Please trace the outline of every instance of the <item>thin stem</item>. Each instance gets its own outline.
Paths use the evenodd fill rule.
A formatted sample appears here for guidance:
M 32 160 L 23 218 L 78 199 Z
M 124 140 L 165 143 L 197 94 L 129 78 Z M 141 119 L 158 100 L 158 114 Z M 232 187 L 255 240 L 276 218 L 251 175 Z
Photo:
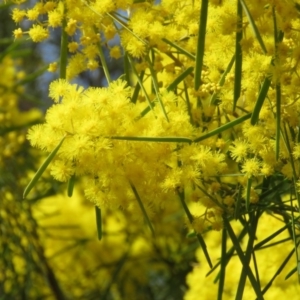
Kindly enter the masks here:
M 194 219 L 185 201 L 184 191 L 181 191 L 177 190 L 177 193 L 179 197 L 181 204 L 188 218 L 191 225 L 193 224 Z M 207 247 L 203 238 L 201 234 L 195 232 L 196 234 L 196 236 L 202 249 L 210 268 L 212 268 L 212 263 L 209 254 L 207 250 Z
M 129 181 L 130 185 L 138 203 L 140 207 L 146 222 L 151 231 L 152 235 L 155 236 L 155 232 L 151 222 L 146 211 L 141 199 L 137 191 L 137 190 L 131 181 Z
M 61 79 L 65 79 L 66 77 L 67 58 L 68 48 L 67 49 L 68 41 L 68 35 L 66 31 L 65 32 L 66 23 L 66 19 L 64 15 L 62 26 L 61 42 L 60 53 L 60 67 L 59 76 Z
M 206 32 L 207 23 L 208 9 L 208 5 L 209 1 L 207 0 L 202 0 L 200 15 L 199 29 L 198 34 L 197 52 L 196 55 L 195 73 L 195 77 L 194 86 L 195 90 L 198 90 L 200 86 L 203 63 L 204 57 L 205 44 Z
M 243 15 L 243 11 L 241 3 L 237 0 L 237 27 L 236 31 L 235 50 L 235 71 L 234 92 L 233 111 L 235 111 L 236 105 L 241 93 L 242 71 L 242 50 L 241 43 L 243 36 L 242 23 Z
M 220 273 L 218 289 L 218 300 L 222 300 L 222 297 L 224 293 L 225 278 L 227 261 L 227 257 L 226 253 L 227 249 L 226 248 L 227 236 L 227 232 L 225 226 L 222 231 L 222 235 L 221 254 L 221 260 Z

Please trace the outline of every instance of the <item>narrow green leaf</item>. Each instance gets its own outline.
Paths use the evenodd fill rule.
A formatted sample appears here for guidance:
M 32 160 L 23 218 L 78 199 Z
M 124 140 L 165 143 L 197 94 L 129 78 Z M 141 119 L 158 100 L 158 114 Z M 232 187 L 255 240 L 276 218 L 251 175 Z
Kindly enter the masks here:
M 281 123 L 281 86 L 279 81 L 277 82 L 276 83 L 276 95 L 275 93 L 276 101 L 276 130 L 275 151 L 275 155 L 277 162 L 279 158 L 280 148 L 280 141 L 281 131 L 280 127 Z M 275 58 L 274 63 L 275 65 L 279 63 L 278 50 L 278 45 L 279 39 L 277 25 L 276 15 L 275 10 L 275 6 L 273 6 L 272 9 L 273 20 L 274 28 L 274 40 Z
M 169 91 L 173 91 L 180 82 L 184 80 L 193 70 L 195 68 L 191 67 L 190 67 L 181 74 L 171 83 L 167 89 Z M 143 87 L 142 80 L 143 77 L 142 76 L 144 73 L 139 76 L 141 82 L 139 82 L 139 87 L 142 87 L 143 90 L 146 96 L 146 98 L 149 104 L 149 106 L 144 109 L 141 113 L 138 119 L 139 119 L 145 116 L 148 112 L 152 110 L 156 103 L 157 102 L 150 102 L 150 98 L 149 97 L 147 98 L 148 95 Z M 136 71 L 136 76 L 138 76 L 137 73 Z M 134 69 L 133 70 L 134 72 Z M 135 92 L 134 93 L 135 95 Z
M 140 37 L 128 27 L 126 23 L 121 20 L 117 15 L 117 13 L 113 12 L 110 13 L 106 12 L 106 16 L 107 15 L 120 25 L 127 31 L 129 32 L 136 38 L 144 44 L 147 45 L 147 42 L 148 41 L 144 40 Z M 98 15 L 101 17 L 103 16 L 100 14 L 91 7 L 85 2 L 86 5 L 93 11 Z
M 286 275 L 285 280 L 289 279 L 293 274 L 297 272 L 298 268 L 298 266 L 297 266 L 294 268 Z
M 291 221 L 292 235 L 292 236 L 294 244 L 294 250 L 296 255 L 296 259 L 298 267 L 297 272 L 298 270 L 298 279 L 300 279 L 300 262 L 299 253 L 298 249 L 299 245 L 300 242 L 298 241 L 297 240 L 296 234 L 294 213 L 292 209 Z M 291 206 L 293 206 L 293 203 L 291 199 Z
M 270 79 L 267 77 L 266 77 L 263 83 L 261 88 L 253 110 L 251 120 L 251 124 L 254 125 L 258 122 L 260 112 L 266 97 L 271 83 Z
M 242 50 L 241 43 L 243 36 L 242 22 L 243 20 L 243 9 L 241 4 L 238 0 L 237 3 L 237 26 L 235 44 L 235 69 L 234 92 L 233 111 L 235 111 L 236 106 L 237 102 L 240 97 L 241 93 L 242 79 Z
M 145 208 L 141 199 L 135 187 L 131 181 L 129 181 L 130 185 L 135 196 L 143 214 L 145 220 L 147 224 L 150 229 L 153 236 L 155 236 L 155 232 L 151 222 L 149 218 Z
M 246 195 L 246 211 L 249 211 L 250 200 L 251 194 L 252 178 L 253 177 L 251 177 L 247 179 Z
M 220 87 L 224 85 L 227 74 L 230 72 L 233 65 L 235 61 L 235 55 L 233 55 L 226 69 L 223 73 L 220 79 L 218 84 Z M 217 98 L 218 92 L 214 92 L 210 100 L 210 105 L 215 105 L 215 102 Z
M 246 260 L 245 256 L 237 238 L 229 222 L 225 217 L 224 219 L 224 223 L 226 227 L 229 236 L 235 248 L 239 258 L 245 270 L 255 292 L 258 300 L 262 300 L 264 299 L 258 283 L 257 282 L 249 265 Z
M 192 143 L 193 141 L 192 139 L 184 137 L 143 137 L 125 136 L 114 136 L 110 137 L 107 138 L 109 138 L 117 140 L 140 141 L 138 142 L 165 142 L 184 143 Z
M 193 221 L 194 219 L 185 201 L 184 191 L 181 191 L 177 190 L 177 193 L 179 197 L 181 204 L 188 218 L 191 225 L 193 224 Z M 208 252 L 206 244 L 201 234 L 195 232 L 196 236 L 204 254 L 208 263 L 210 267 L 211 269 L 212 267 L 212 263 Z
M 153 85 L 156 95 L 156 97 L 159 103 L 166 120 L 169 122 L 169 119 L 166 112 L 163 102 L 162 102 L 159 90 L 159 87 L 157 79 L 156 72 L 154 71 L 152 61 L 151 63 L 150 59 L 148 55 L 146 59 L 148 63 L 148 67 L 150 71 L 151 75 L 151 77 Z
M 265 46 L 262 38 L 255 23 L 249 10 L 244 0 L 239 0 L 248 19 L 250 25 L 254 34 L 254 35 L 258 41 L 265 55 L 266 53 L 267 55 L 267 50 Z
M 48 69 L 49 65 L 45 65 L 40 69 L 28 75 L 24 78 L 16 83 L 12 88 L 12 89 L 16 89 L 16 87 L 23 85 L 27 83 L 31 82 L 40 76 Z
M 60 67 L 59 71 L 60 73 L 59 77 L 62 79 L 65 79 L 66 77 L 66 73 L 68 54 L 68 35 L 66 31 L 65 30 L 66 24 L 67 26 L 66 16 L 66 12 L 64 12 L 64 15 L 62 25 L 61 37 L 60 56 Z
M 248 276 L 249 278 L 249 269 L 252 273 L 252 271 L 249 266 L 251 260 L 251 256 L 253 251 L 253 247 L 256 236 L 256 233 L 258 221 L 261 214 L 259 211 L 257 212 L 251 212 L 249 215 L 249 220 L 245 222 L 244 218 L 240 218 L 241 223 L 244 225 L 245 223 L 247 224 L 248 234 L 248 240 L 247 247 L 245 253 L 245 255 L 243 255 L 244 261 L 242 270 L 241 274 L 239 278 L 239 282 L 236 297 L 235 299 L 238 300 L 243 299 L 243 294 L 246 284 L 246 280 Z M 255 282 L 251 282 L 252 286 L 254 283 L 257 287 L 257 290 L 261 291 L 260 283 L 258 279 L 256 277 Z
M 292 150 L 288 133 L 287 128 L 286 129 L 287 125 L 285 121 L 283 124 L 283 129 L 284 133 L 283 140 L 286 146 L 290 158 L 290 162 L 292 167 L 293 175 L 293 181 L 296 182 L 298 178 L 297 172 L 296 171 L 295 160 L 293 159 Z M 299 208 L 300 206 L 300 194 L 296 188 L 294 191 L 297 199 L 298 205 Z M 292 218 L 292 221 L 294 221 L 294 215 Z M 292 203 L 291 206 L 293 206 Z M 292 212 L 293 214 L 293 211 Z
M 74 173 L 69 180 L 68 182 L 67 193 L 68 197 L 72 197 L 74 188 L 75 182 L 76 177 Z
M 186 104 L 187 110 L 189 117 L 191 126 L 192 125 L 194 125 L 194 122 L 192 114 L 192 106 L 190 101 L 187 85 L 184 81 L 184 93 Z
M 124 78 L 127 83 L 128 86 L 131 86 L 130 73 L 131 75 L 130 65 L 131 65 L 129 61 L 127 52 L 125 52 L 124 59 L 123 58 L 124 68 Z
M 102 238 L 102 222 L 101 209 L 97 206 L 95 206 L 96 221 L 96 225 L 97 229 L 98 240 L 101 240 Z
M 168 91 L 172 91 L 176 88 L 178 84 L 182 82 L 187 76 L 193 72 L 194 68 L 195 67 L 190 67 L 187 69 L 182 73 L 169 85 L 167 89 Z
M 239 218 L 241 210 L 242 194 L 241 196 L 242 192 L 242 188 L 240 184 L 239 189 L 236 202 L 235 205 L 234 218 L 237 220 Z
M 179 51 L 179 53 L 183 54 L 184 56 L 188 57 L 193 60 L 197 59 L 195 57 L 195 56 L 190 53 L 182 48 L 176 44 L 172 42 L 165 38 L 162 38 L 163 41 L 173 47 Z
M 27 198 L 26 197 L 42 175 L 46 169 L 57 153 L 66 137 L 65 135 L 60 142 L 55 148 L 48 156 L 46 159 L 37 171 L 34 176 L 29 183 L 25 189 L 23 195 L 23 199 Z
M 141 86 L 139 82 L 135 85 L 134 91 L 131 98 L 132 103 L 136 104 L 141 88 Z M 143 78 L 144 78 L 145 71 L 142 71 L 139 76 L 140 81 L 143 82 Z
M 287 224 L 281 228 L 260 242 L 255 245 L 254 250 L 258 250 L 264 246 L 264 245 L 276 237 L 281 233 L 287 229 L 290 224 Z
M 282 263 L 281 265 L 275 273 L 271 279 L 265 287 L 263 288 L 262 292 L 264 295 L 271 286 L 276 278 L 281 272 L 289 261 L 293 254 L 295 250 L 296 249 L 292 249 L 292 250 L 285 259 Z
M 98 49 L 98 53 L 100 60 L 102 69 L 103 69 L 105 76 L 106 79 L 108 84 L 112 81 L 108 66 L 106 60 L 106 58 L 104 54 L 103 48 L 100 42 L 98 42 L 97 45 Z M 95 33 L 97 33 L 97 31 L 95 28 Z
M 226 245 L 227 239 L 227 232 L 225 226 L 222 231 L 222 235 L 221 254 L 221 261 L 219 281 L 218 290 L 218 300 L 222 300 L 222 298 L 224 294 L 225 276 L 226 272 L 226 266 L 228 261 L 227 258 L 227 249 Z
M 139 75 L 135 67 L 134 61 L 133 61 L 129 55 L 128 56 L 128 60 L 131 66 L 132 71 L 136 78 L 140 87 L 142 90 L 149 105 L 148 107 L 150 112 L 150 110 L 154 106 L 150 99 L 148 94 L 145 88 L 142 79 L 143 81 L 143 76 L 139 76 Z
M 11 39 L 6 38 L 4 39 L 0 39 L 0 45 L 7 45 L 7 47 L 3 47 L 1 52 L 0 55 L 0 63 L 2 62 L 3 58 L 7 56 L 8 55 L 12 55 L 15 51 L 19 51 L 21 50 L 16 50 L 20 45 L 23 42 L 25 42 L 25 39 L 21 39 L 21 40 L 18 39 L 14 41 L 15 40 L 11 38 Z M 32 51 L 28 52 L 31 53 Z
M 209 1 L 207 0 L 202 0 L 201 3 L 200 18 L 198 34 L 197 51 L 196 55 L 195 72 L 195 77 L 194 86 L 195 90 L 198 90 L 200 86 L 201 81 L 201 77 L 203 64 L 205 47 L 206 29 L 207 25 L 208 9 L 208 5 Z
M 219 127 L 218 128 L 211 131 L 204 135 L 193 140 L 193 142 L 199 142 L 204 140 L 208 138 L 218 134 L 235 126 L 241 123 L 250 118 L 252 114 L 250 113 L 248 114 L 243 116 Z
M 226 254 L 226 266 L 234 254 L 235 250 L 234 246 L 230 248 Z M 248 231 L 246 227 L 243 227 L 242 230 L 237 238 L 237 239 L 240 243 L 246 235 Z M 210 275 L 213 271 L 217 269 L 218 265 L 219 267 L 221 263 L 221 259 L 220 261 L 216 263 L 213 267 L 206 275 L 206 277 Z M 218 278 L 221 276 L 219 275 L 217 275 L 216 280 L 215 278 L 214 283 L 216 283 Z
M 155 106 L 156 102 L 151 102 L 150 105 L 145 108 L 136 119 L 137 120 L 141 119 L 142 118 L 148 113 L 151 111 L 154 106 Z

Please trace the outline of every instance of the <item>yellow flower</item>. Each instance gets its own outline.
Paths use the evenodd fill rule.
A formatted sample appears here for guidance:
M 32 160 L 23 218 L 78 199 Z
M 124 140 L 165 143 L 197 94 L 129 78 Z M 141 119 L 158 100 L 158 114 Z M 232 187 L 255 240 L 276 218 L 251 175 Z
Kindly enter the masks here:
M 22 29 L 20 28 L 17 29 L 13 31 L 13 36 L 14 34 L 15 39 L 21 38 L 23 35 Z
M 71 36 L 74 35 L 75 32 L 77 28 L 77 21 L 73 19 L 70 19 L 68 22 L 66 27 L 65 30 L 68 34 L 69 35 Z
M 231 144 L 235 145 L 229 147 L 231 157 L 238 162 L 240 162 L 246 158 L 248 153 L 248 144 L 245 142 L 241 140 L 236 140 Z
M 33 41 L 34 42 L 40 42 L 48 38 L 49 34 L 48 30 L 40 25 L 33 25 L 31 29 L 28 32 L 29 35 Z
M 114 46 L 110 49 L 110 57 L 114 58 L 115 59 L 119 59 L 121 56 L 121 50 L 119 46 L 116 45 Z
M 55 63 L 50 63 L 48 69 L 49 72 L 56 72 L 57 70 L 57 62 L 53 62 Z
M 260 168 L 261 164 L 259 160 L 257 158 L 254 158 L 250 159 L 246 159 L 243 164 L 242 168 L 242 172 L 246 174 L 248 177 L 257 176 L 258 176 L 260 172 Z
M 295 145 L 293 151 L 293 155 L 295 159 L 299 159 L 300 157 L 300 144 L 296 144 L 298 145 Z
M 62 20 L 63 16 L 62 16 L 61 12 L 57 11 L 59 10 L 53 10 L 55 11 L 50 11 L 48 14 L 48 25 L 52 27 L 57 27 L 62 25 Z
M 21 22 L 25 16 L 26 14 L 26 12 L 22 10 L 17 9 L 19 8 L 14 8 L 12 12 L 12 19 L 17 23 Z
M 68 181 L 70 178 L 74 173 L 74 169 L 71 163 L 64 160 L 60 160 L 56 159 L 52 165 L 51 163 L 50 173 L 55 179 L 59 181 L 64 182 Z
M 70 42 L 68 45 L 69 52 L 73 53 L 76 52 L 79 46 L 80 45 L 76 42 Z
M 49 96 L 55 101 L 53 102 L 57 102 L 61 99 L 60 98 L 68 95 L 69 89 L 70 84 L 64 79 L 60 79 L 55 81 L 54 81 L 50 84 L 49 91 L 50 91 Z
M 28 19 L 32 21 L 36 20 L 38 18 L 39 14 L 39 12 L 37 8 L 35 6 L 34 8 L 27 10 L 27 13 L 26 14 Z

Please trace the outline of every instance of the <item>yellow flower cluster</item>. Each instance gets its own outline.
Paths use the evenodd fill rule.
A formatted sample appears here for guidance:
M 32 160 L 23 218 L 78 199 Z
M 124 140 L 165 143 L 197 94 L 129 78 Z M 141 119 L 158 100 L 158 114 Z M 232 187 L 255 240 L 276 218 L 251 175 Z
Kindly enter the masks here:
M 144 197 L 145 206 L 158 205 L 163 198 L 162 194 L 185 189 L 187 195 L 194 192 L 200 196 L 195 198 L 207 208 L 214 208 L 213 216 L 220 216 L 223 210 L 231 211 L 232 201 L 224 201 L 224 197 L 237 195 L 231 187 L 224 194 L 228 181 L 221 182 L 222 188 L 208 197 L 204 191 L 217 181 L 216 176 L 237 173 L 250 179 L 256 177 L 260 184 L 262 178 L 280 172 L 291 179 L 294 175 L 286 139 L 298 133 L 299 115 L 298 92 L 296 88 L 298 60 L 297 51 L 300 25 L 297 11 L 293 3 L 288 1 L 283 7 L 280 1 L 254 1 L 246 9 L 251 12 L 251 19 L 236 15 L 235 0 L 210 3 L 205 44 L 205 51 L 200 87 L 195 86 L 195 74 L 191 72 L 176 87 L 168 88 L 185 72 L 194 66 L 197 49 L 200 3 L 192 1 L 163 1 L 159 5 L 118 1 L 96 1 L 89 3 L 82 1 L 74 6 L 74 1 L 38 3 L 25 13 L 27 18 L 35 20 L 35 12 L 48 15 L 48 20 L 43 23 L 43 29 L 50 25 L 52 12 L 62 13 L 66 23 L 64 29 L 72 38 L 80 31 L 80 41 L 73 39 L 69 44 L 69 50 L 73 53 L 68 62 L 69 78 L 86 69 L 87 60 L 91 66 L 98 52 L 98 42 L 104 42 L 113 37 L 117 31 L 120 35 L 122 48 L 128 53 L 133 66 L 133 73 L 146 72 L 144 82 L 139 82 L 142 92 L 138 95 L 136 103 L 130 102 L 135 91 L 121 81 L 112 82 L 108 88 L 83 90 L 62 80 L 51 83 L 50 95 L 57 104 L 48 110 L 45 124 L 34 127 L 28 134 L 32 145 L 50 152 L 66 134 L 66 139 L 51 167 L 51 173 L 57 180 L 66 181 L 73 176 L 87 176 L 86 196 L 98 205 L 108 204 L 118 207 L 128 207 L 135 197 L 131 187 L 132 183 Z M 239 116 L 252 112 L 267 82 L 268 94 L 259 115 L 259 122 L 254 126 L 247 121 L 240 127 L 204 138 L 206 132 L 215 130 Z M 113 137 L 135 137 L 185 137 L 192 142 L 174 143 L 151 141 L 121 141 Z M 232 66 L 232 58 L 238 63 L 238 55 L 242 56 L 240 87 L 236 83 L 237 72 Z M 243 34 L 239 44 L 241 53 L 235 55 L 235 36 L 240 30 Z M 287 126 L 292 133 L 280 138 L 280 125 Z M 252 186 L 251 202 L 256 203 L 258 197 Z M 20 21 L 20 12 L 17 8 L 13 14 L 13 19 Z M 118 14 L 117 9 L 127 9 L 128 17 Z M 282 122 L 276 123 L 276 115 L 282 116 Z M 240 184 L 246 191 L 246 181 L 241 180 Z M 152 89 L 147 87 L 150 76 L 152 80 Z M 137 64 L 131 58 L 141 58 Z M 297 141 L 291 139 L 291 149 Z M 275 34 L 272 19 L 276 20 Z M 230 162 L 228 153 L 236 163 Z M 239 90 L 238 95 L 233 94 L 233 90 Z M 232 178 L 230 184 L 239 182 Z M 114 50 L 114 55 L 119 56 L 119 52 Z M 148 106 L 142 103 L 146 98 Z M 144 115 L 149 106 L 151 110 Z M 197 137 L 200 142 L 192 141 Z M 220 222 L 216 220 L 216 229 Z M 176 94 L 170 91 L 176 89 Z
M 193 136 L 196 129 L 191 126 L 185 107 L 185 103 L 171 92 L 166 92 L 160 95 L 161 100 L 164 104 L 164 108 L 168 116 L 168 122 L 158 104 L 145 116 L 141 118 L 141 114 L 145 107 L 144 102 L 133 105 L 130 101 L 132 90 L 124 81 L 118 80 L 110 84 L 109 88 L 89 88 L 85 90 L 64 80 L 59 80 L 52 83 L 50 87 L 50 95 L 56 103 L 47 111 L 45 124 L 33 126 L 29 131 L 28 137 L 32 145 L 50 152 L 66 134 L 67 136 L 51 166 L 50 171 L 54 178 L 60 181 L 67 181 L 74 175 L 85 178 L 85 196 L 99 206 L 130 208 L 136 201 L 131 185 L 135 186 L 142 198 L 144 205 L 157 212 L 163 203 L 168 193 L 174 194 L 177 189 L 203 187 L 200 178 L 208 179 L 222 173 L 226 170 L 225 156 L 218 151 L 197 143 L 190 144 L 162 142 L 120 141 L 118 137 L 159 137 Z M 211 201 L 210 206 L 215 205 Z

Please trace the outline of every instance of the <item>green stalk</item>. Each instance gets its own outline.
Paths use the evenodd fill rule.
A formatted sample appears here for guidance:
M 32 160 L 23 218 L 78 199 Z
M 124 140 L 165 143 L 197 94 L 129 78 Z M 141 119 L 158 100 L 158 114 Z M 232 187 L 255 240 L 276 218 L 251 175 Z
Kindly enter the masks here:
M 249 179 L 248 177 L 247 183 L 246 198 L 246 211 L 249 211 L 250 200 L 251 194 L 252 178 L 251 176 Z
M 296 255 L 296 261 L 298 268 L 297 267 L 298 275 L 298 280 L 300 283 L 300 263 L 298 247 L 300 245 L 297 245 L 297 241 L 295 229 L 294 214 L 293 210 L 292 213 L 291 219 L 292 223 L 291 225 L 292 231 L 292 236 L 294 244 L 294 248 Z M 291 198 L 291 206 L 293 205 L 292 200 Z
M 96 222 L 98 238 L 98 240 L 101 240 L 102 238 L 102 224 L 101 209 L 97 206 L 95 206 Z
M 162 39 L 164 42 L 178 50 L 179 53 L 184 55 L 184 56 L 188 57 L 193 60 L 197 59 L 196 58 L 195 56 L 184 49 L 173 42 L 172 42 L 165 38 L 162 38 Z
M 161 108 L 167 122 L 169 122 L 169 118 L 168 117 L 163 103 L 161 99 L 159 91 L 159 87 L 157 79 L 156 72 L 154 70 L 151 62 L 149 56 L 147 56 L 146 59 L 148 63 L 148 65 L 151 75 L 151 77 L 153 85 L 156 95 L 157 98 L 159 103 L 160 103 Z
M 244 262 L 240 278 L 237 292 L 235 300 L 242 300 L 243 298 L 243 292 L 245 287 L 246 281 L 247 276 L 249 276 L 249 270 L 251 270 L 249 266 L 249 264 L 251 259 L 251 255 L 253 250 L 254 242 L 256 235 L 257 226 L 260 215 L 259 211 L 256 214 L 251 212 L 250 217 L 248 224 L 248 235 L 249 237 L 246 251 L 245 256 L 243 254 L 244 260 Z M 255 280 L 255 284 L 259 290 L 260 292 L 260 282 L 257 280 Z M 254 284 L 251 281 L 252 285 Z
M 184 143 L 192 143 L 192 140 L 188 138 L 184 137 L 145 137 L 127 136 L 114 136 L 110 137 L 107 138 L 109 138 L 117 140 L 140 141 L 138 142 L 165 142 Z
M 283 125 L 284 133 L 285 136 L 284 141 L 288 151 L 291 165 L 292 166 L 293 174 L 293 178 L 294 186 L 295 186 L 297 178 L 298 178 L 296 171 L 296 170 L 292 153 L 291 145 L 290 144 L 288 134 L 286 127 L 286 126 L 285 122 Z M 300 196 L 296 188 L 295 191 L 295 192 L 298 204 L 298 207 L 300 207 Z
M 194 68 L 195 67 L 190 67 L 183 72 L 168 86 L 167 90 L 169 91 L 173 91 L 178 85 L 180 83 L 190 74 L 193 72 Z
M 37 171 L 34 176 L 26 187 L 23 194 L 23 199 L 25 199 L 31 190 L 35 185 L 39 179 L 43 174 L 45 170 L 46 170 L 48 166 L 54 158 L 61 146 L 64 141 L 66 136 L 64 136 L 59 143 L 49 155 Z
M 108 67 L 106 61 L 102 46 L 100 42 L 99 42 L 97 46 L 98 46 L 98 51 L 100 52 L 98 52 L 101 63 L 105 76 L 107 80 L 108 84 L 110 84 L 112 80 L 110 75 Z
M 275 273 L 271 279 L 265 287 L 263 288 L 262 293 L 263 294 L 265 294 L 267 291 L 272 285 L 277 276 L 279 275 L 286 265 L 292 256 L 295 250 L 296 249 L 292 249 L 291 251 L 285 259 L 279 268 Z
M 211 131 L 204 135 L 193 140 L 193 142 L 199 142 L 204 140 L 208 138 L 218 134 L 235 126 L 245 121 L 250 118 L 252 114 L 250 113 L 248 114 L 243 116 L 230 122 L 223 125 Z
M 199 29 L 198 34 L 197 53 L 196 53 L 195 74 L 195 76 L 194 87 L 196 91 L 199 89 L 201 81 L 201 76 L 203 64 L 205 48 L 206 27 L 207 27 L 208 6 L 209 1 L 207 0 L 202 0 L 200 15 Z
M 250 267 L 248 263 L 241 247 L 237 238 L 236 237 L 234 232 L 231 226 L 229 221 L 225 218 L 224 217 L 224 222 L 229 236 L 234 246 L 238 256 L 249 279 L 256 294 L 258 300 L 262 300 L 264 299 L 262 293 L 260 289 L 260 285 L 257 282 Z
M 62 79 L 66 79 L 67 57 L 68 59 L 68 46 L 67 48 L 68 42 L 68 35 L 66 31 L 65 32 L 66 22 L 66 17 L 65 19 L 66 12 L 64 12 L 64 16 L 62 26 L 61 40 L 60 55 L 60 62 L 59 77 Z
M 225 226 L 222 231 L 222 235 L 221 254 L 221 261 L 219 281 L 218 290 L 218 300 L 222 300 L 222 297 L 224 293 L 225 278 L 226 270 L 226 266 L 228 261 L 227 258 L 226 248 L 227 236 L 227 232 Z
M 185 82 L 184 83 L 184 94 L 186 102 L 187 110 L 189 116 L 190 122 L 193 126 L 194 125 L 194 121 L 192 115 L 192 108 L 189 97 L 187 86 Z
M 188 218 L 191 225 L 193 224 L 193 221 L 194 219 L 185 201 L 184 191 L 181 191 L 177 190 L 177 193 L 179 197 L 181 204 Z M 209 254 L 207 250 L 207 247 L 203 238 L 201 234 L 195 232 L 196 236 L 201 247 L 208 263 L 210 267 L 211 269 L 212 267 L 212 263 Z
M 235 71 L 234 92 L 233 111 L 235 111 L 236 105 L 241 93 L 242 71 L 242 50 L 241 43 L 243 36 L 242 24 L 243 18 L 243 11 L 241 3 L 237 0 L 237 27 L 236 31 L 235 48 Z
M 280 82 L 276 82 L 276 139 L 275 152 L 276 160 L 280 159 L 279 158 L 280 148 L 280 141 L 281 131 L 280 127 L 281 121 L 281 87 Z M 277 27 L 277 22 L 276 17 L 275 8 L 273 5 L 272 10 L 274 29 L 274 41 L 275 57 L 274 62 L 275 66 L 279 65 L 280 64 L 280 60 L 278 52 L 278 47 L 279 39 Z
M 125 52 L 124 59 L 124 71 L 125 75 L 124 76 L 128 86 L 131 86 L 130 73 L 131 75 L 130 66 L 130 65 L 127 52 Z
M 250 25 L 254 34 L 254 35 L 258 41 L 265 55 L 266 53 L 267 55 L 267 50 L 265 46 L 261 36 L 256 25 L 248 8 L 244 0 L 239 0 L 248 19 Z
M 235 203 L 234 219 L 235 217 L 236 221 L 239 217 L 239 216 L 241 209 L 241 205 L 242 199 L 241 194 L 242 188 L 240 184 L 239 189 L 236 202 Z
M 139 195 L 135 187 L 131 181 L 129 180 L 130 185 L 138 203 L 143 214 L 145 220 L 153 236 L 155 236 L 155 232 L 151 222 L 149 218 L 145 208 Z
M 229 73 L 232 67 L 234 62 L 235 62 L 235 56 L 234 54 L 230 61 L 226 69 L 223 73 L 218 83 L 219 86 L 222 87 L 224 85 L 227 74 Z M 218 92 L 214 92 L 212 96 L 210 101 L 210 105 L 216 105 L 216 103 L 215 103 L 217 99 Z
M 271 83 L 271 80 L 267 77 L 266 76 L 262 85 L 257 99 L 252 113 L 251 121 L 251 125 L 255 125 L 258 121 L 260 112 L 266 97 Z
M 141 78 L 138 74 L 137 70 L 136 70 L 134 62 L 128 54 L 128 60 L 131 66 L 132 71 L 136 78 L 140 87 L 142 90 L 148 103 L 151 110 L 153 111 L 153 104 L 152 104 L 148 94 L 145 88 L 142 79 L 143 81 L 143 75 L 144 73 L 141 74 Z M 137 94 L 136 98 L 138 96 Z
M 67 193 L 68 197 L 72 197 L 74 188 L 75 182 L 76 177 L 74 173 L 68 181 Z
M 276 83 L 276 137 L 275 144 L 275 156 L 277 161 L 279 160 L 280 150 L 280 145 L 281 127 L 280 129 L 281 123 L 281 86 L 279 82 L 277 85 Z
M 37 78 L 41 75 L 48 69 L 49 65 L 45 65 L 40 69 L 28 75 L 24 78 L 16 83 L 12 88 L 12 90 L 15 90 L 17 87 L 25 84 L 31 82 Z
M 137 74 L 138 79 L 139 77 L 140 83 L 138 80 L 138 82 L 135 86 L 134 91 L 131 98 L 132 103 L 136 104 L 139 94 L 140 90 L 141 90 L 141 86 L 140 81 L 142 84 L 145 73 L 145 71 L 141 71 L 140 75 Z M 149 101 L 148 102 L 149 104 Z
M 289 225 L 287 224 L 269 236 L 262 241 L 256 244 L 254 248 L 255 251 L 258 250 L 264 246 L 262 245 L 264 245 L 276 237 L 281 233 L 286 230 Z
M 227 265 L 234 254 L 235 250 L 234 246 L 232 246 L 228 251 L 226 254 L 226 265 Z M 244 238 L 247 232 L 247 228 L 245 227 L 244 226 L 236 240 L 240 241 L 239 242 Z M 206 277 L 210 275 L 220 264 L 221 266 L 222 260 L 220 260 L 220 261 L 216 263 L 212 269 L 206 274 Z M 214 281 L 214 283 L 216 283 L 220 277 L 220 270 L 219 273 L 216 277 Z

